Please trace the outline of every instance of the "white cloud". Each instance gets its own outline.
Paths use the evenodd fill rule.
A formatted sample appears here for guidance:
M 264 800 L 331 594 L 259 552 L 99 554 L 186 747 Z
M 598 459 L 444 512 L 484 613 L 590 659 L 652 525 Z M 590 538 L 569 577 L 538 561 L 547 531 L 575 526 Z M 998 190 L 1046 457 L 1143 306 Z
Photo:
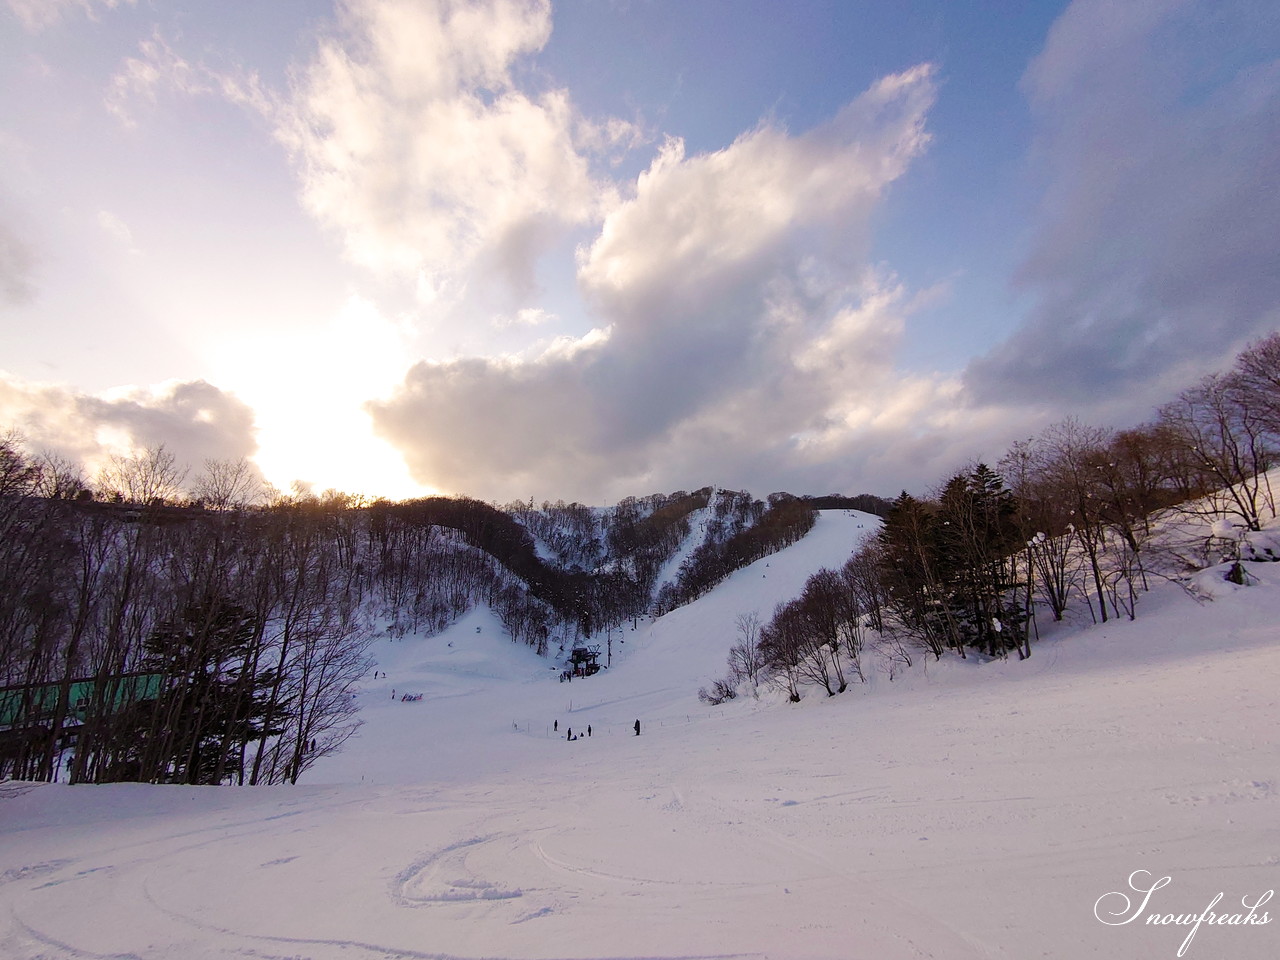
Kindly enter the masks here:
M 828 123 L 797 137 L 766 123 L 738 138 L 729 148 L 687 159 L 682 140 L 669 138 L 648 170 L 638 178 L 634 195 L 610 212 L 597 240 L 585 251 L 579 273 L 583 286 L 598 298 L 628 300 L 660 288 L 669 299 L 695 298 L 704 282 L 750 264 L 798 229 L 830 228 L 844 235 L 851 220 L 861 226 L 884 187 L 901 175 L 929 141 L 923 122 L 935 95 L 931 66 L 925 65 L 882 79 Z
M 138 99 L 154 105 L 162 93 L 174 93 L 186 97 L 217 95 L 232 103 L 247 107 L 264 116 L 272 117 L 277 109 L 271 97 L 263 90 L 256 74 L 242 71 L 226 72 L 199 62 L 193 63 L 179 54 L 157 28 L 150 37 L 139 42 L 139 56 L 126 58 L 110 83 L 105 98 L 105 108 L 127 127 L 137 126 L 131 108 Z
M 60 21 L 64 15 L 73 10 L 80 10 L 91 19 L 95 19 L 98 8 L 113 10 L 121 5 L 121 0 L 7 0 L 8 6 L 29 31 L 39 31 L 52 26 Z M 133 5 L 137 0 L 122 0 L 126 4 Z
M 521 308 L 513 314 L 507 315 L 500 315 L 494 318 L 494 325 L 501 328 L 514 327 L 535 327 L 545 325 L 556 320 L 556 316 L 540 308 Z
M 105 99 L 106 108 L 123 123 L 131 127 L 135 123 L 128 108 L 130 102 L 140 97 L 154 103 L 158 89 L 171 89 L 187 95 L 210 92 L 212 88 L 202 76 L 200 71 L 172 50 L 166 41 L 158 33 L 139 43 L 140 56 L 127 58 L 112 80 Z
M 343 6 L 337 29 L 325 39 L 298 78 L 289 103 L 278 116 L 280 138 L 292 149 L 301 174 L 303 203 L 320 221 L 339 231 L 350 259 L 376 271 L 414 278 L 431 297 L 458 290 L 472 265 L 503 278 L 516 293 L 526 293 L 534 287 L 534 267 L 542 250 L 564 227 L 591 221 L 610 188 L 595 178 L 575 136 L 581 122 L 563 89 L 530 94 L 518 88 L 511 73 L 516 61 L 542 48 L 550 34 L 550 4 L 544 0 L 492 0 L 488 2 L 377 0 L 351 0 Z M 601 141 L 595 127 L 590 128 L 592 145 Z M 612 143 L 624 135 L 615 127 Z
M 1039 129 L 1033 158 L 1047 185 L 1040 216 L 1016 281 L 1036 302 L 1025 323 L 1009 340 L 972 364 L 965 378 L 976 399 L 998 402 L 1003 398 L 1056 399 L 1078 405 L 1128 396 L 1131 415 L 1142 416 L 1151 400 L 1165 398 L 1192 378 L 1224 363 L 1247 340 L 1280 326 L 1280 270 L 1276 269 L 1275 225 L 1280 221 L 1280 61 L 1280 19 L 1258 16 L 1256 4 L 1231 0 L 1151 0 L 1130 4 L 1076 0 L 1056 22 L 1022 82 Z
M 595 240 L 579 252 L 578 279 L 602 325 L 590 336 L 553 345 L 535 356 L 417 364 L 391 399 L 370 404 L 376 428 L 402 451 L 415 475 L 442 487 L 500 498 L 541 494 L 593 499 L 621 496 L 641 488 L 712 482 L 746 484 L 788 475 L 805 489 L 821 481 L 844 487 L 852 480 L 858 439 L 928 421 L 929 404 L 955 392 L 955 384 L 900 384 L 891 370 L 909 299 L 894 280 L 865 265 L 870 216 L 885 189 L 929 142 L 923 121 L 935 95 L 931 68 L 924 66 L 882 80 L 825 124 L 798 136 L 764 123 L 721 151 L 688 157 L 679 141 L 670 139 L 627 196 L 611 207 Z M 884 395 L 898 391 L 894 417 L 885 416 Z
M 0 372 L 0 423 L 20 429 L 35 449 L 44 449 L 86 465 L 90 474 L 113 454 L 128 455 L 141 448 L 164 444 L 182 464 L 197 467 L 206 459 L 235 460 L 252 455 L 256 449 L 254 414 L 242 400 L 204 381 L 171 382 L 148 387 L 124 387 L 98 395 L 88 395 L 60 385 L 29 382 Z
M 272 480 L 408 495 L 429 487 L 500 498 L 533 494 L 595 499 L 708 482 L 814 491 L 866 486 L 885 492 L 912 477 L 951 469 L 1030 420 L 1033 408 L 973 407 L 956 379 L 896 374 L 896 350 L 919 299 L 869 260 L 872 216 L 889 188 L 928 146 L 927 117 L 936 95 L 934 70 L 926 64 L 880 80 L 825 123 L 798 134 L 764 121 L 720 150 L 690 156 L 679 137 L 667 138 L 634 183 L 614 183 L 610 166 L 649 137 L 637 123 L 583 118 L 565 89 L 537 89 L 527 66 L 550 37 L 550 7 L 546 1 L 347 0 L 283 94 L 264 91 L 254 75 L 223 72 L 185 58 L 156 33 L 120 69 L 109 101 L 120 117 L 166 92 L 223 97 L 261 112 L 293 155 L 305 209 L 339 236 L 351 261 L 411 286 L 435 336 L 468 342 L 451 324 L 461 319 L 528 343 L 539 327 L 547 336 L 514 355 L 411 362 L 412 331 L 366 302 L 353 302 L 306 338 L 226 352 L 217 378 L 253 404 L 263 447 L 258 459 Z M 531 305 L 539 261 L 573 230 L 592 233 L 577 252 L 576 275 L 593 329 L 564 337 L 562 319 Z M 370 418 L 381 440 L 367 440 Z

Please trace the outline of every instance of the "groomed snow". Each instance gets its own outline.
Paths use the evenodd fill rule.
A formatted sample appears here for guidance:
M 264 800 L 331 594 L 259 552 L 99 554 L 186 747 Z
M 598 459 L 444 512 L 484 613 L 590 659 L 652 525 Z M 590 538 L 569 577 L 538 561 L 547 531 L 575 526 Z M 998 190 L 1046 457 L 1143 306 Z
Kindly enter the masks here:
M 601 676 L 560 684 L 556 667 L 507 641 L 490 615 L 478 610 L 436 638 L 384 642 L 375 652 L 387 678 L 370 681 L 361 695 L 365 728 L 343 753 L 317 766 L 300 786 L 256 789 L 0 784 L 0 956 L 19 958 L 522 958 L 759 957 L 776 958 L 1175 958 L 1191 927 L 1144 924 L 1147 913 L 1199 915 L 1221 891 L 1215 912 L 1233 914 L 1275 887 L 1280 869 L 1280 693 L 1280 564 L 1249 564 L 1258 584 L 1237 589 L 1208 573 L 1200 587 L 1217 598 L 1201 603 L 1169 584 L 1143 598 L 1138 621 L 1059 631 L 1035 646 L 1030 662 L 923 661 L 892 684 L 882 676 L 833 699 L 812 691 L 801 704 L 746 697 L 715 709 L 697 701 L 697 688 L 722 673 L 736 615 L 793 597 L 813 569 L 839 564 L 875 523 L 863 514 L 828 512 L 800 544 L 749 567 L 691 606 L 615 637 L 612 667 Z M 1183 956 L 1253 960 L 1280 956 L 1280 923 L 1200 926 Z M 1134 923 L 1108 926 L 1096 919 L 1123 906 L 1109 891 L 1133 892 L 1127 878 L 1171 878 Z

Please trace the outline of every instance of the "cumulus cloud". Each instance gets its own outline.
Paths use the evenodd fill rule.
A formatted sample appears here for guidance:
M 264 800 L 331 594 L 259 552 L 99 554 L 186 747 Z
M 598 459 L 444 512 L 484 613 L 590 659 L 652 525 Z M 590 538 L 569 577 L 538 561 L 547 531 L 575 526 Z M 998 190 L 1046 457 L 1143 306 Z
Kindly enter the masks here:
M 295 87 L 277 115 L 278 131 L 297 161 L 304 204 L 313 215 L 338 232 L 352 261 L 383 273 L 410 277 L 433 296 L 460 294 L 473 270 L 502 280 L 516 296 L 527 295 L 536 285 L 535 265 L 542 251 L 567 227 L 590 221 L 610 191 L 608 182 L 593 176 L 589 156 L 625 141 L 630 127 L 620 122 L 590 124 L 578 116 L 565 90 L 526 93 L 513 80 L 514 65 L 546 44 L 551 28 L 549 0 L 431 0 L 348 0 L 341 6 L 338 24 L 299 73 Z
M 1034 158 L 1045 185 L 1044 202 L 1017 280 L 1034 306 L 1020 330 L 957 377 L 896 372 L 897 348 L 919 300 L 887 268 L 870 264 L 871 223 L 884 195 L 929 145 L 926 122 L 937 91 L 933 68 L 924 65 L 882 79 L 820 126 L 797 133 L 767 119 L 719 151 L 691 154 L 678 136 L 651 145 L 639 126 L 614 118 L 589 120 L 533 67 L 552 30 L 548 0 L 344 0 L 286 91 L 264 91 L 253 75 L 229 74 L 186 59 L 157 33 L 121 68 L 108 101 L 122 118 L 164 90 L 225 97 L 262 113 L 291 152 L 305 209 L 339 236 L 351 261 L 416 286 L 421 313 L 405 323 L 493 322 L 523 344 L 546 329 L 546 340 L 517 354 L 410 362 L 408 328 L 377 350 L 397 367 L 360 355 L 361 369 L 404 381 L 388 396 L 380 382 L 344 377 L 316 430 L 352 420 L 357 387 L 379 436 L 399 450 L 417 483 L 490 497 L 564 496 L 601 501 L 644 490 L 718 482 L 765 490 L 893 489 L 926 483 L 977 455 L 991 456 L 1063 412 L 1137 415 L 1188 376 L 1229 356 L 1241 341 L 1280 324 L 1280 273 L 1274 269 L 1274 224 L 1280 221 L 1280 81 L 1274 18 L 1254 22 L 1247 4 L 1198 0 L 1074 1 L 1055 25 L 1023 80 L 1037 130 Z M 583 238 L 574 266 L 587 320 L 572 337 L 550 338 L 575 322 L 533 307 L 540 259 L 568 237 Z M 291 394 L 258 407 L 278 451 L 319 445 L 296 427 L 298 400 Z M 633 182 L 618 180 L 614 163 L 644 145 L 653 159 Z M 505 289 L 503 300 L 475 310 L 477 289 Z M 7 265 L 0 236 L 0 277 L 24 275 Z
M 77 392 L 62 386 L 28 382 L 0 373 L 0 423 L 16 428 L 36 447 L 84 464 L 91 472 L 113 454 L 129 454 L 142 448 L 163 445 L 182 463 L 198 469 L 205 459 L 234 460 L 251 456 L 256 450 L 253 411 L 239 399 L 204 381 L 175 382 L 149 388 L 128 388 L 97 396 Z
M 581 340 L 555 342 L 530 355 L 499 360 L 479 358 L 417 364 L 393 398 L 369 405 L 378 431 L 401 449 L 417 478 L 440 486 L 500 497 L 528 496 L 533 490 L 591 499 L 686 482 L 689 463 L 701 463 L 698 475 L 724 470 L 723 483 L 780 475 L 782 462 L 812 480 L 838 472 L 857 437 L 885 426 L 881 395 L 893 388 L 892 357 L 911 303 L 893 277 L 865 265 L 870 216 L 883 192 L 929 143 L 924 120 L 936 94 L 932 70 L 925 65 L 881 80 L 826 123 L 799 135 L 765 122 L 720 151 L 688 157 L 680 141 L 670 138 L 630 191 L 610 207 L 594 240 L 579 251 L 578 281 L 601 326 Z M 934 384 L 900 409 L 891 426 L 904 429 L 946 386 Z
M 924 65 L 883 79 L 840 111 L 834 119 L 798 137 L 766 122 L 722 150 L 687 159 L 682 141 L 670 137 L 648 170 L 639 176 L 634 194 L 609 213 L 598 238 L 584 255 L 579 274 L 583 287 L 609 310 L 645 314 L 655 298 L 676 303 L 718 294 L 718 287 L 750 271 L 799 229 L 828 228 L 843 242 L 853 235 L 865 239 L 865 219 L 884 188 L 900 176 L 928 142 L 923 119 L 935 96 L 931 65 Z
M 127 126 L 135 126 L 138 104 L 155 104 L 162 94 L 222 97 L 267 119 L 295 162 L 303 207 L 339 237 L 349 260 L 382 276 L 401 277 L 415 285 L 422 303 L 457 303 L 471 286 L 485 289 L 497 277 L 516 306 L 536 288 L 536 261 L 567 229 L 597 219 L 602 205 L 614 199 L 611 182 L 592 173 L 593 163 L 608 167 L 639 141 L 639 127 L 617 118 L 592 119 L 580 115 L 563 88 L 531 93 L 517 85 L 513 71 L 546 44 L 551 28 L 550 0 L 338 0 L 335 21 L 321 33 L 314 52 L 295 68 L 289 90 L 269 90 L 255 72 L 185 57 L 157 28 L 118 69 L 105 95 L 106 108 Z
M 1022 81 L 1040 131 L 1035 157 L 1048 184 L 1038 226 L 1016 280 L 1037 304 L 1019 331 L 966 371 L 968 390 L 980 401 L 1029 400 L 1077 402 L 1134 392 L 1146 382 L 1156 393 L 1181 387 L 1178 381 L 1224 362 L 1245 340 L 1280 326 L 1280 271 L 1276 266 L 1276 224 L 1280 222 L 1280 64 L 1280 21 L 1251 3 L 1180 0 L 1117 4 L 1101 0 L 1076 0 L 1055 24 Z

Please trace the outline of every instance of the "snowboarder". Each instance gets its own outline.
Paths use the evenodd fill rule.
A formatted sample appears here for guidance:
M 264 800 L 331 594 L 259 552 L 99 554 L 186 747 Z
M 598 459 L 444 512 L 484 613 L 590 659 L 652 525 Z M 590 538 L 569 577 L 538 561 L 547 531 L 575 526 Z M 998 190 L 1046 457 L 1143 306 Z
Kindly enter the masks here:
M 640 721 L 636 718 L 634 725 L 634 731 L 636 736 L 640 736 Z
M 592 728 L 590 724 L 587 729 L 587 734 L 589 738 L 592 734 Z
M 570 740 L 574 739 L 571 728 L 567 728 L 567 739 Z
M 556 719 L 553 723 L 553 732 L 558 732 L 558 719 Z

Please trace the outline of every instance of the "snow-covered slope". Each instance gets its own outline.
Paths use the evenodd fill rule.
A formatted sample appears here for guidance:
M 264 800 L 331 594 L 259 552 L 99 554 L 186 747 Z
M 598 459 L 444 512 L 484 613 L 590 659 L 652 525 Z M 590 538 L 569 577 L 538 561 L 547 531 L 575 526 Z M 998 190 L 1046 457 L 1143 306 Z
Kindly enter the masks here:
M 659 619 L 613 631 L 611 666 L 595 677 L 560 683 L 560 666 L 508 641 L 493 615 L 479 608 L 437 638 L 384 641 L 374 652 L 385 678 L 370 682 L 361 698 L 363 728 L 343 753 L 324 760 L 306 777 L 309 782 L 411 783 L 474 778 L 478 773 L 543 764 L 546 743 L 591 724 L 593 737 L 632 734 L 635 719 L 645 727 L 683 724 L 720 715 L 697 700 L 698 687 L 725 673 L 728 650 L 736 639 L 735 620 L 739 613 L 757 611 L 766 620 L 776 604 L 798 595 L 808 575 L 823 566 L 839 566 L 878 524 L 877 518 L 855 511 L 823 511 L 812 533 L 794 546 L 736 572 L 710 594 Z M 403 694 L 423 693 L 423 701 L 402 702 Z M 608 640 L 600 636 L 597 641 L 607 656 Z
M 1199 916 L 1221 892 L 1213 911 L 1241 917 L 1280 880 L 1280 692 L 1280 564 L 1251 564 L 1258 585 L 1240 589 L 1206 577 L 1217 598 L 1200 604 L 1170 584 L 1146 597 L 1138 620 L 1061 632 L 1035 646 L 1030 662 L 923 661 L 893 684 L 881 679 L 831 699 L 812 694 L 798 705 L 742 698 L 715 710 L 697 702 L 696 687 L 722 672 L 736 614 L 790 598 L 814 568 L 841 562 L 872 520 L 829 512 L 801 543 L 741 571 L 700 601 L 615 639 L 613 666 L 600 676 L 562 685 L 554 668 L 504 639 L 492 619 L 478 611 L 436 639 L 388 642 L 378 650 L 380 672 L 362 694 L 366 724 L 359 738 L 292 789 L 0 785 L 0 955 L 7 957 L 288 958 L 554 957 L 985 958 L 1175 958 L 1192 926 L 1144 923 L 1147 914 Z M 1255 960 L 1280 956 L 1280 926 L 1267 902 L 1249 923 L 1201 924 L 1182 956 Z M 1121 923 L 1144 899 L 1129 883 L 1147 887 L 1168 876 L 1133 923 Z M 391 689 L 425 694 L 419 703 L 392 700 Z
M 689 527 L 689 532 L 672 555 L 663 565 L 655 579 L 651 594 L 655 597 L 663 587 L 675 580 L 681 567 L 697 548 L 705 542 L 707 532 L 706 527 L 708 517 L 713 515 L 718 490 L 713 489 L 706 507 L 699 508 L 689 513 L 687 520 Z

